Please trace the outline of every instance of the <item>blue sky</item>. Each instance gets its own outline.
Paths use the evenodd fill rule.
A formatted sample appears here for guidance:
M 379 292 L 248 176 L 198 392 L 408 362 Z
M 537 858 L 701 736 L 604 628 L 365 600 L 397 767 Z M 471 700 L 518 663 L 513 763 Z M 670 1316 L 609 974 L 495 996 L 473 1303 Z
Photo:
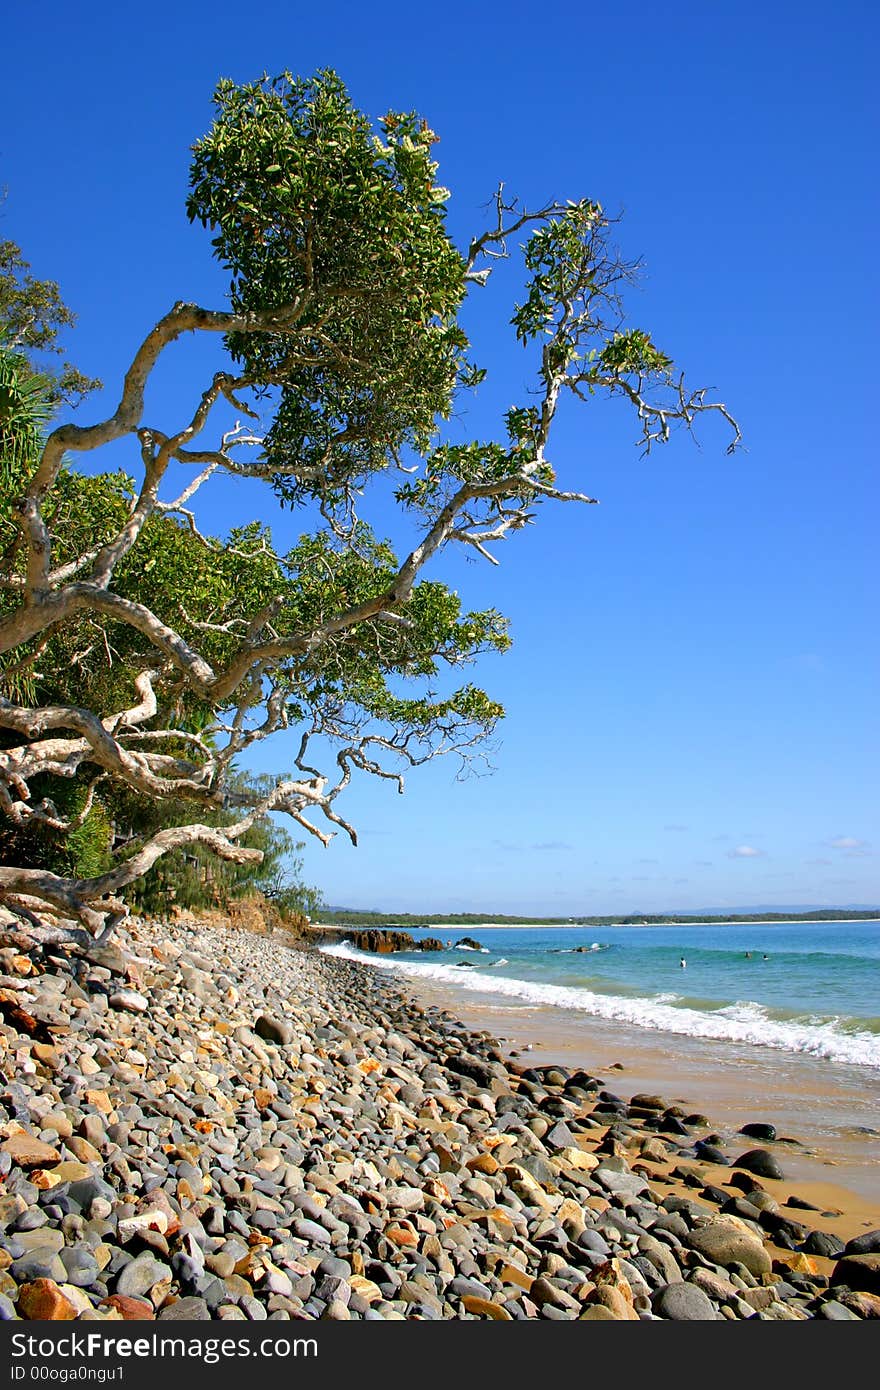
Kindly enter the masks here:
M 460 782 L 448 761 L 412 774 L 404 798 L 368 780 L 353 789 L 345 809 L 361 830 L 360 848 L 308 846 L 304 872 L 335 903 L 393 909 L 581 913 L 774 903 L 877 903 L 877 527 L 876 346 L 877 106 L 874 91 L 879 12 L 869 3 L 690 4 L 541 8 L 326 4 L 155 4 L 147 12 L 98 3 L 74 9 L 49 0 L 36 22 L 20 8 L 4 21 L 4 81 L 0 101 L 0 236 L 18 240 L 37 274 L 56 279 L 80 320 L 68 346 L 78 366 L 115 386 L 139 337 L 176 298 L 221 304 L 224 286 L 205 235 L 183 215 L 190 145 L 209 126 L 215 80 L 334 66 L 366 112 L 418 108 L 439 134 L 440 180 L 452 189 L 450 230 L 465 245 L 499 179 L 529 202 L 588 195 L 622 216 L 619 243 L 646 267 L 629 312 L 687 372 L 692 384 L 714 386 L 740 420 L 748 450 L 728 459 L 718 425 L 640 459 L 633 419 L 622 409 L 566 410 L 550 452 L 561 478 L 601 499 L 601 507 L 545 509 L 537 526 L 503 545 L 499 570 L 449 554 L 434 567 L 474 606 L 495 605 L 511 616 L 514 649 L 474 674 L 509 710 L 492 755 L 495 773 Z M 524 399 L 529 364 L 505 326 L 516 283 L 509 268 L 467 314 L 478 357 L 491 375 L 462 427 L 486 435 L 507 405 Z M 149 403 L 156 424 L 173 425 L 203 379 L 211 354 L 188 346 L 163 367 Z M 206 524 L 216 530 L 269 507 L 222 486 L 206 498 Z M 261 768 L 283 770 L 289 755 L 276 743 L 263 749 Z

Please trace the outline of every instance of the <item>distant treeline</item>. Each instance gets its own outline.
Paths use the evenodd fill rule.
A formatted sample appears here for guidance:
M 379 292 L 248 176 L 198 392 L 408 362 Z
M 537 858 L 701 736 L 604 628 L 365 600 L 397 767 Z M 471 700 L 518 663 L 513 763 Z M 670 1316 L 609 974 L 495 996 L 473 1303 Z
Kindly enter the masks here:
M 461 927 L 491 924 L 503 926 L 538 925 L 551 927 L 732 924 L 770 922 L 812 922 L 870 920 L 880 916 L 880 909 L 849 911 L 841 909 L 827 909 L 800 914 L 786 913 L 765 913 L 707 916 L 666 915 L 590 916 L 571 918 L 551 918 L 480 913 L 438 914 L 388 914 L 371 911 L 349 911 L 325 909 L 320 916 L 321 924 L 329 925 L 413 929 L 436 926 Z

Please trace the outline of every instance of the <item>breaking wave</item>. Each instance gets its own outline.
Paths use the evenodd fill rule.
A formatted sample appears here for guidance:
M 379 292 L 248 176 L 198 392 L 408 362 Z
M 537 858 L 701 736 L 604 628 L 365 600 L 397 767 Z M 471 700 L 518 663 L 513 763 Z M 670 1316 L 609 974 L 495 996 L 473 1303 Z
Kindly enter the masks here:
M 343 943 L 321 947 L 324 954 L 357 961 L 407 977 L 448 984 L 458 990 L 491 994 L 538 1006 L 552 1006 L 655 1031 L 767 1047 L 813 1056 L 834 1062 L 880 1069 L 880 1034 L 865 1030 L 865 1020 L 809 1015 L 780 1018 L 762 1005 L 749 1001 L 737 1001 L 720 1008 L 694 1008 L 680 1001 L 682 996 L 666 993 L 630 997 L 598 993 L 588 989 L 485 974 L 480 968 L 464 971 L 445 964 L 404 961 L 364 954 Z

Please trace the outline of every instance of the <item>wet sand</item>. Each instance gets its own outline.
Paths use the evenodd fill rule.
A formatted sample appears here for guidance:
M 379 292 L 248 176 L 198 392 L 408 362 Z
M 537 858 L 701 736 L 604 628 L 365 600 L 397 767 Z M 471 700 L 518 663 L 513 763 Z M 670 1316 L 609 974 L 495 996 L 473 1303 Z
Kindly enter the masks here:
M 656 1093 L 692 1112 L 702 1112 L 732 1158 L 762 1144 L 738 1133 L 743 1123 L 759 1121 L 775 1124 L 779 1138 L 769 1146 L 782 1166 L 785 1182 L 764 1182 L 781 1203 L 792 1193 L 835 1215 L 828 1218 L 809 1212 L 810 1225 L 848 1237 L 880 1227 L 880 1074 L 862 1068 L 838 1065 L 802 1055 L 649 1031 L 560 1009 L 500 1001 L 497 995 L 450 991 L 448 987 L 395 974 L 395 979 L 425 1003 L 445 1009 L 470 1029 L 488 1031 L 501 1041 L 506 1054 L 521 1065 L 559 1065 L 584 1068 L 603 1080 L 608 1090 L 626 1099 L 639 1092 Z M 724 1186 L 730 1170 L 709 1168 L 710 1180 Z

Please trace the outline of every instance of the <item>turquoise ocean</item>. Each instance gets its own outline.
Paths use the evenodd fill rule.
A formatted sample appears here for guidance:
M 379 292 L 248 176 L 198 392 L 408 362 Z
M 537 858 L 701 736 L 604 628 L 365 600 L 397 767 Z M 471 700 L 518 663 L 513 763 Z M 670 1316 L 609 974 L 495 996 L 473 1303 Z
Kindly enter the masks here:
M 784 923 L 639 927 L 506 927 L 428 928 L 424 935 L 441 936 L 448 947 L 441 953 L 401 953 L 390 956 L 362 955 L 346 944 L 323 948 L 334 954 L 360 958 L 395 974 L 447 986 L 452 1008 L 456 996 L 476 994 L 509 1006 L 538 1006 L 598 1020 L 615 1021 L 636 1029 L 803 1055 L 862 1070 L 875 1081 L 880 1077 L 880 922 Z M 457 945 L 465 935 L 479 941 L 483 949 L 475 952 Z

